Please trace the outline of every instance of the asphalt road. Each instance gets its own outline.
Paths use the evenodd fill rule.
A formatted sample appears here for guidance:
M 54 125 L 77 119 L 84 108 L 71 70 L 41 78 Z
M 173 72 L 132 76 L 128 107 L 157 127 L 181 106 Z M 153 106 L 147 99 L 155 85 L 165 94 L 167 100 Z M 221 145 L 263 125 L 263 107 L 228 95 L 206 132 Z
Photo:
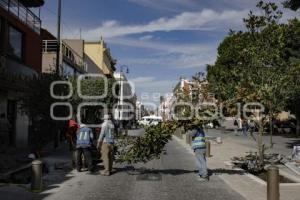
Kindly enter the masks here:
M 158 160 L 152 161 L 146 164 L 132 165 L 134 166 L 119 165 L 115 166 L 116 173 L 109 177 L 104 177 L 100 175 L 89 175 L 85 172 L 79 173 L 73 171 L 66 179 L 63 183 L 53 186 L 53 190 L 48 190 L 41 194 L 39 199 L 54 200 L 68 199 L 73 200 L 88 200 L 92 199 L 103 200 L 166 200 L 197 200 L 201 199 L 206 200 L 239 200 L 244 199 L 235 192 L 216 176 L 212 176 L 210 182 L 198 182 L 195 170 L 195 162 L 193 156 L 186 151 L 178 142 L 172 141 L 166 147 L 167 152 Z

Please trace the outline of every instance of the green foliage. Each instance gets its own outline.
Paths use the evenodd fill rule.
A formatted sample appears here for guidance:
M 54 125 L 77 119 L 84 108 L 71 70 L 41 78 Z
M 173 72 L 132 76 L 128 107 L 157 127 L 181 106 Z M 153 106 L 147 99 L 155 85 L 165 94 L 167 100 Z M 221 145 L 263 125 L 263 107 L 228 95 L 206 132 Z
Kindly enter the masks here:
M 278 9 L 278 5 L 277 7 L 276 3 L 271 3 L 273 2 L 266 3 L 263 1 L 259 1 L 257 4 L 257 8 L 258 8 L 264 13 L 261 15 L 255 15 L 251 10 L 249 14 L 248 13 L 248 18 L 244 19 L 245 24 L 247 29 L 252 33 L 257 32 L 263 28 L 271 24 L 276 24 L 278 21 L 282 16 L 282 12 L 279 10 Z
M 195 85 L 193 89 L 194 89 L 193 92 L 194 95 L 192 99 L 192 103 L 195 104 L 209 100 L 210 97 L 209 96 L 210 93 L 209 86 L 207 83 L 207 80 L 204 73 L 202 72 L 197 72 L 192 78 L 193 81 Z
M 288 84 L 288 88 L 287 90 L 289 94 L 288 95 L 287 108 L 293 112 L 296 116 L 299 121 L 300 117 L 300 61 L 296 62 L 296 61 L 292 63 L 290 69 L 289 67 L 288 75 L 286 76 L 290 77 Z
M 61 80 L 63 79 L 55 74 L 48 74 L 44 73 L 46 74 L 41 74 L 37 76 L 33 76 L 32 78 L 27 80 L 26 83 L 28 90 L 26 91 L 26 95 L 23 95 L 20 100 L 21 100 L 22 104 L 23 111 L 27 113 L 30 117 L 31 118 L 41 118 L 45 120 L 49 120 L 51 119 L 50 112 L 50 108 L 51 104 L 58 101 L 58 100 L 52 98 L 50 94 L 50 87 L 51 83 L 55 81 Z M 56 95 L 58 95 L 62 92 L 64 91 L 60 87 L 60 91 L 55 91 Z
M 298 0 L 286 0 L 286 2 L 285 0 L 283 4 L 286 8 L 290 8 L 290 9 L 295 11 L 299 9 L 300 7 L 300 1 Z
M 218 99 L 226 105 L 237 103 L 244 103 L 253 101 L 260 102 L 265 105 L 269 114 L 273 114 L 285 109 L 289 100 L 295 96 L 295 87 L 298 87 L 297 81 L 293 82 L 289 81 L 299 79 L 298 73 L 290 73 L 292 64 L 300 58 L 299 46 L 300 40 L 299 36 L 300 30 L 299 21 L 296 19 L 290 21 L 286 24 L 277 24 L 282 14 L 274 3 L 265 3 L 261 0 L 257 6 L 263 11 L 263 15 L 257 16 L 250 12 L 248 18 L 244 20 L 247 31 L 231 32 L 220 45 L 218 49 L 218 57 L 216 63 L 207 67 L 208 74 L 207 76 L 212 90 L 216 95 Z
M 29 137 L 31 146 L 34 151 L 40 151 L 43 147 L 46 144 L 53 139 L 54 135 L 59 124 L 51 118 L 50 111 L 50 107 L 54 102 L 58 102 L 60 100 L 53 99 L 50 94 L 50 87 L 51 83 L 55 81 L 61 80 L 63 79 L 55 74 L 39 74 L 41 75 L 34 76 L 25 80 L 17 79 L 16 80 L 22 81 L 26 88 L 23 95 L 19 98 L 21 105 L 21 110 L 26 113 L 31 121 L 30 133 Z M 64 91 L 64 87 L 59 87 L 56 95 L 62 94 Z M 61 113 L 61 111 L 58 112 Z
M 113 105 L 117 102 L 117 100 L 113 95 L 113 84 L 114 84 L 116 80 L 112 78 L 108 78 L 107 89 L 107 96 L 101 99 L 84 99 L 80 98 L 78 94 L 77 83 L 77 78 L 79 78 L 75 76 L 69 78 L 68 81 L 70 81 L 73 87 L 73 95 L 71 99 L 68 101 L 71 103 L 76 115 L 77 108 L 80 103 L 89 102 L 97 102 L 105 104 L 107 107 L 107 109 L 112 109 Z M 105 89 L 106 85 L 103 79 L 97 78 L 89 78 L 87 79 L 81 80 L 81 91 L 82 95 L 91 96 L 100 96 L 105 93 Z
M 165 145 L 167 144 L 172 137 L 172 135 L 175 131 L 178 126 L 174 123 L 163 123 L 156 126 L 152 126 L 146 129 L 146 134 L 140 137 L 128 137 L 128 136 L 121 138 L 117 144 L 117 162 L 135 163 L 142 162 L 147 162 L 151 160 L 160 158 L 160 155 L 163 153 Z
M 74 119 L 77 113 L 77 108 L 80 103 L 92 101 L 93 102 L 100 102 L 106 104 L 109 110 L 116 101 L 113 97 L 112 90 L 112 85 L 115 80 L 113 79 L 109 79 L 108 84 L 108 96 L 100 100 L 86 100 L 79 98 L 77 91 L 77 77 L 72 77 L 68 79 L 59 76 L 54 73 L 50 74 L 40 74 L 40 75 L 25 79 L 16 79 L 21 81 L 26 87 L 25 95 L 20 96 L 21 107 L 23 112 L 27 113 L 32 121 L 33 126 L 31 131 L 33 136 L 31 139 L 36 147 L 37 146 L 42 147 L 45 142 L 45 138 L 52 139 L 53 135 L 64 122 L 62 121 L 56 121 L 51 118 L 50 112 L 50 108 L 53 103 L 60 102 L 70 102 L 73 108 Z M 69 81 L 73 87 L 73 96 L 69 99 L 65 100 L 53 98 L 50 93 L 50 86 L 55 81 L 62 81 L 60 80 Z M 99 79 L 83 79 L 81 85 L 82 95 L 95 96 L 103 94 L 105 85 L 103 80 Z M 59 84 L 54 87 L 54 94 L 57 96 L 64 96 L 68 94 L 70 89 L 67 85 Z M 68 115 L 68 111 L 64 107 L 60 107 L 54 110 L 56 116 L 64 117 Z M 89 113 L 92 119 L 97 117 L 95 115 L 99 109 L 93 108 L 89 110 L 93 113 Z M 91 121 L 93 124 L 95 121 Z

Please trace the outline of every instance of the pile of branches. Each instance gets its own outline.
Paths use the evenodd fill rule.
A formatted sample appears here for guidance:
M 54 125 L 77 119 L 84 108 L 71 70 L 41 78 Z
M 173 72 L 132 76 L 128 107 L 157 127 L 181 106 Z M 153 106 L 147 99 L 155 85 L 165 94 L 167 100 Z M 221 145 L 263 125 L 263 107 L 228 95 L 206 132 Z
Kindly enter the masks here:
M 258 174 L 265 171 L 265 166 L 272 164 L 283 164 L 287 162 L 288 160 L 286 157 L 280 154 L 271 153 L 269 154 L 265 154 L 264 157 L 264 161 L 265 162 L 261 163 L 259 158 L 257 152 L 253 153 L 251 152 L 245 156 L 241 157 L 234 157 L 231 159 L 233 164 L 238 167 L 243 169 L 253 174 Z
M 155 126 L 148 127 L 146 130 L 146 134 L 140 137 L 134 137 L 124 136 L 118 140 L 117 145 L 116 162 L 123 163 L 127 163 L 129 164 L 142 162 L 145 163 L 151 160 L 155 159 L 159 159 L 161 155 L 165 151 L 164 148 L 167 143 L 171 140 L 172 136 L 176 129 L 178 125 L 176 123 L 172 123 L 162 123 Z
M 258 174 L 264 171 L 264 164 L 260 162 L 259 158 L 257 153 L 253 154 L 251 151 L 249 154 L 243 157 L 233 157 L 232 159 L 232 163 L 236 166 L 249 172 L 253 174 Z

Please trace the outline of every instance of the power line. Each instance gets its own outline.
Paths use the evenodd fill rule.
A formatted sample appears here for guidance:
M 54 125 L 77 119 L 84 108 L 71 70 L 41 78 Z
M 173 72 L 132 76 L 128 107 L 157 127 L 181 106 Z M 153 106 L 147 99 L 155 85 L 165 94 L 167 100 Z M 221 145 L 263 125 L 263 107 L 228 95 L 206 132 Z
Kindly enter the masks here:
M 63 28 L 65 28 L 70 31 L 70 34 L 71 32 L 73 38 L 78 38 L 79 34 L 79 32 L 75 31 L 67 25 L 67 21 L 66 23 L 62 18 L 61 21 L 62 22 Z M 54 11 L 45 6 L 44 7 L 43 5 L 42 10 L 43 8 L 50 13 L 55 16 L 57 16 L 57 12 Z

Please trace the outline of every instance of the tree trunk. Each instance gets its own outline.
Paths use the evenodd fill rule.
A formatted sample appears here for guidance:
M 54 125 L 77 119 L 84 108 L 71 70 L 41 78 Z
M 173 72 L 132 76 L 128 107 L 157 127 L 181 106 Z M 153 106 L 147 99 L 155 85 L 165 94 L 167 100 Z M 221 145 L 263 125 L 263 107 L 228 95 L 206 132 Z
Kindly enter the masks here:
M 297 116 L 296 132 L 296 135 L 299 136 L 300 134 L 300 120 Z
M 274 115 L 270 114 L 270 123 L 269 121 L 270 125 L 270 148 L 273 148 L 273 116 Z
M 259 155 L 259 160 L 261 165 L 265 164 L 264 163 L 264 152 L 263 137 L 263 126 L 262 122 L 260 122 L 259 127 L 258 139 L 257 139 Z

